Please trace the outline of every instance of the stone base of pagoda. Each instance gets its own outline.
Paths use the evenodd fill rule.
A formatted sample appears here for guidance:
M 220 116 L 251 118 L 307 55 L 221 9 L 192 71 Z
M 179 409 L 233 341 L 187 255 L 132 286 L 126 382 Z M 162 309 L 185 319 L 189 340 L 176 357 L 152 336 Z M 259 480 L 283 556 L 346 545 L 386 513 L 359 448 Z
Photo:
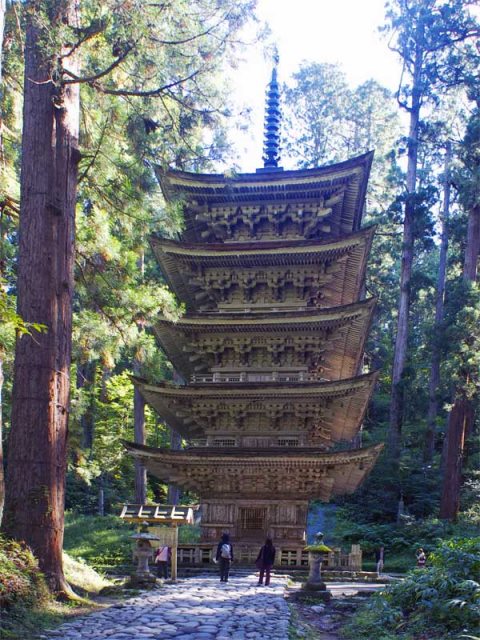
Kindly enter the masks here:
M 305 532 L 307 519 L 308 505 L 308 500 L 300 500 L 222 499 L 217 498 L 210 500 L 203 500 L 200 509 L 201 519 L 200 523 L 202 532 L 201 541 L 216 544 L 224 532 L 229 534 L 233 544 L 259 547 L 264 543 L 267 536 L 272 538 L 274 544 L 305 546 Z

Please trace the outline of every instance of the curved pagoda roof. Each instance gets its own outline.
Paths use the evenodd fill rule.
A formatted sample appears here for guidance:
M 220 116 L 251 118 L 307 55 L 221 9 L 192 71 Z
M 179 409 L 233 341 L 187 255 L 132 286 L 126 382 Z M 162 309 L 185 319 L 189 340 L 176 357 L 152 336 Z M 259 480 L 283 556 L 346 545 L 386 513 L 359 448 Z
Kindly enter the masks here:
M 219 290 L 223 282 L 225 287 L 232 283 L 258 282 L 266 269 L 275 274 L 278 269 L 282 270 L 285 280 L 291 279 L 296 282 L 295 271 L 303 270 L 311 288 L 321 288 L 322 297 L 316 306 L 333 307 L 352 303 L 358 299 L 364 278 L 366 265 L 375 229 L 371 226 L 334 241 L 288 241 L 245 243 L 191 244 L 153 238 L 151 244 L 160 267 L 169 285 L 190 310 L 195 310 L 208 299 L 209 306 L 214 309 L 219 303 Z
M 301 210 L 311 202 L 325 206 L 324 214 L 319 211 L 318 216 L 329 215 L 328 233 L 336 237 L 359 230 L 369 174 L 374 152 L 368 152 L 360 156 L 335 164 L 311 169 L 237 174 L 204 174 L 162 169 L 158 165 L 155 170 L 164 195 L 167 201 L 181 201 L 184 205 L 185 224 L 184 239 L 193 242 L 210 241 L 215 238 L 215 226 L 222 222 L 218 215 L 209 216 L 208 212 L 224 209 L 231 211 L 232 207 L 277 205 L 280 211 L 288 205 L 300 205 Z M 248 210 L 246 217 L 256 216 L 256 210 Z M 221 233 L 217 238 L 224 239 Z
M 163 481 L 175 484 L 198 494 L 200 499 L 223 498 L 237 499 L 241 495 L 243 499 L 271 499 L 278 496 L 284 499 L 319 499 L 326 502 L 333 496 L 353 493 L 370 471 L 382 449 L 383 445 L 375 445 L 367 448 L 329 453 L 317 448 L 219 449 L 208 447 L 176 451 L 169 449 L 159 449 L 126 442 L 127 450 L 154 475 Z
M 303 311 L 247 314 L 217 313 L 186 316 L 175 322 L 164 319 L 157 321 L 154 330 L 163 349 L 176 368 L 184 378 L 201 371 L 213 370 L 217 367 L 225 371 L 232 371 L 231 363 L 247 354 L 266 352 L 271 355 L 263 367 L 273 371 L 289 364 L 281 364 L 287 358 L 285 351 L 294 353 L 292 367 L 306 371 L 318 368 L 320 378 L 336 379 L 350 377 L 357 373 L 376 300 L 372 298 L 358 303 L 326 310 L 314 309 Z M 249 367 L 252 371 L 260 365 L 252 355 Z M 258 358 L 263 359 L 267 357 L 264 353 Z M 275 364 L 274 355 L 280 364 Z M 246 366 L 242 364 L 241 369 L 246 370 Z
M 169 425 L 187 439 L 200 439 L 209 435 L 218 436 L 227 434 L 269 436 L 282 437 L 282 434 L 306 436 L 306 440 L 314 446 L 328 447 L 340 440 L 350 441 L 356 436 L 378 377 L 378 373 L 371 373 L 350 379 L 332 382 L 319 382 L 281 384 L 277 383 L 240 383 L 235 385 L 221 384 L 198 384 L 183 386 L 168 384 L 152 385 L 135 378 L 134 383 L 145 399 Z

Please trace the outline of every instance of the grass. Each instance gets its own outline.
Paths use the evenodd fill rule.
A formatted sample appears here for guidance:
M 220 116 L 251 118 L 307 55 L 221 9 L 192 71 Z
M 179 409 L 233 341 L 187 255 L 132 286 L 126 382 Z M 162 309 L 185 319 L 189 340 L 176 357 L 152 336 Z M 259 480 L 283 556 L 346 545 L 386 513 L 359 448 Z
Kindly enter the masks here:
M 113 568 L 119 565 L 130 564 L 132 555 L 132 541 L 130 537 L 136 530 L 135 526 L 122 522 L 118 516 L 86 516 L 67 513 L 65 521 L 64 549 L 73 559 L 82 560 L 96 569 L 102 569 Z
M 64 569 L 66 577 L 76 593 L 85 597 L 79 602 L 56 602 L 46 588 L 42 575 L 38 571 L 37 561 L 32 561 L 27 569 L 25 560 L 30 552 L 22 550 L 18 545 L 1 546 L 4 557 L 4 572 L 8 570 L 8 575 L 4 573 L 5 584 L 10 584 L 10 591 L 5 596 L 3 604 L 0 608 L 0 640 L 33 640 L 43 630 L 55 627 L 75 616 L 87 613 L 98 607 L 89 597 L 94 596 L 106 587 L 112 586 L 111 582 L 96 572 L 84 562 L 76 560 L 64 553 Z M 14 591 L 14 584 L 18 585 Z M 25 591 L 26 584 L 30 584 Z
M 90 607 L 85 605 L 80 606 L 66 603 L 60 603 L 53 600 L 49 600 L 38 605 L 32 608 L 16 607 L 9 610 L 4 610 L 0 609 L 0 639 L 5 640 L 32 640 L 37 639 L 40 632 L 47 629 L 51 629 L 65 622 L 74 616 L 90 611 L 93 607 L 93 603 Z
M 132 563 L 132 550 L 133 544 L 130 537 L 137 529 L 136 525 L 125 523 L 117 516 L 112 515 L 102 516 L 89 516 L 67 513 L 65 521 L 64 550 L 74 559 L 83 560 L 96 569 L 101 571 L 114 570 L 120 568 L 125 571 Z M 199 541 L 200 537 L 200 527 L 187 525 L 179 527 L 179 542 L 187 544 Z
M 112 586 L 112 582 L 96 571 L 83 560 L 76 560 L 65 553 L 63 554 L 64 570 L 68 583 L 72 586 L 73 590 L 81 595 L 88 595 L 99 594 L 104 589 Z

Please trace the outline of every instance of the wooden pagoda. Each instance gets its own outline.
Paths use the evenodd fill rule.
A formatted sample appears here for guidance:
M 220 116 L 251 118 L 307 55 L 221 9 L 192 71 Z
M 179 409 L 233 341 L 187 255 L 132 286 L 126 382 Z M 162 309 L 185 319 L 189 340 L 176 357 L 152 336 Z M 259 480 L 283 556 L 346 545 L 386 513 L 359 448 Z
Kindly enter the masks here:
M 137 379 L 135 383 L 149 404 L 188 442 L 187 448 L 177 451 L 127 444 L 129 450 L 154 475 L 200 496 L 203 543 L 214 543 L 227 530 L 238 547 L 256 549 L 268 533 L 280 549 L 297 550 L 304 546 L 308 501 L 354 492 L 373 466 L 382 445 L 357 450 L 348 446 L 359 431 L 377 375 L 362 372 L 363 351 L 375 301 L 362 298 L 366 266 L 374 229 L 360 227 L 372 152 L 332 166 L 286 172 L 277 166 L 275 92 L 275 79 L 271 80 L 267 118 L 264 168 L 254 173 L 229 176 L 157 170 L 165 199 L 182 203 L 186 225 L 180 241 L 152 239 L 152 246 L 167 282 L 186 307 L 186 315 L 176 323 L 160 317 L 155 327 L 157 339 L 185 384 L 152 385 Z M 334 452 L 328 451 L 343 440 L 345 444 Z

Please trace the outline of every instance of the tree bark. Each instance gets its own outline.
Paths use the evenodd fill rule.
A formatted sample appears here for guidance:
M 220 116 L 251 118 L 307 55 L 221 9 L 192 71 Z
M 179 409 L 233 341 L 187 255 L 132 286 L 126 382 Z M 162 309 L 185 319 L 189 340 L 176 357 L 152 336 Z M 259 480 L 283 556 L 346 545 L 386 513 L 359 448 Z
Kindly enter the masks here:
M 413 225 L 414 221 L 417 168 L 419 124 L 421 101 L 421 78 L 423 62 L 423 53 L 421 47 L 417 45 L 413 78 L 412 99 L 410 113 L 408 149 L 407 180 L 406 186 L 407 192 L 405 207 L 401 269 L 400 292 L 397 327 L 392 375 L 391 401 L 388 440 L 390 455 L 395 460 L 399 460 L 403 410 L 403 396 L 402 379 L 405 367 L 407 353 L 410 300 L 410 283 L 412 272 L 414 241 Z
M 88 394 L 88 404 L 84 414 L 80 417 L 80 422 L 82 438 L 82 448 L 92 451 L 93 445 L 95 425 L 95 391 L 97 367 L 95 362 L 90 361 L 85 363 L 77 365 L 77 389 L 85 389 Z
M 465 251 L 465 257 L 463 275 L 465 281 L 470 282 L 475 282 L 477 278 L 478 259 L 480 250 L 480 204 L 478 204 L 470 210 L 469 214 L 467 232 L 467 239 Z
M 134 391 L 134 439 L 136 443 L 144 445 L 146 443 L 145 430 L 145 400 L 139 391 L 135 386 Z M 136 504 L 146 504 L 146 496 L 147 474 L 145 466 L 139 461 L 135 459 L 135 500 Z
M 446 271 L 448 248 L 448 224 L 450 201 L 450 193 L 451 189 L 449 171 L 451 160 L 451 148 L 450 143 L 447 147 L 445 159 L 442 215 L 441 220 L 442 225 L 438 275 L 437 280 L 435 308 L 434 337 L 439 335 L 444 316 L 444 306 Z M 429 386 L 429 401 L 427 419 L 427 426 L 424 449 L 424 462 L 427 464 L 432 462 L 435 448 L 436 424 L 438 412 L 438 390 L 440 383 L 440 353 L 437 345 L 433 342 Z
M 6 4 L 6 0 L 0 0 L 0 98 L 2 95 L 2 85 L 3 79 L 2 70 L 3 48 L 3 41 L 5 24 Z
M 456 522 L 460 504 L 460 494 L 465 438 L 471 424 L 473 424 L 474 415 L 472 403 L 464 396 L 456 397 L 456 399 L 449 415 L 445 459 L 445 466 L 440 507 L 440 518 Z
M 174 505 L 179 504 L 180 498 L 180 492 L 179 487 L 173 484 L 169 484 L 167 497 L 168 503 Z M 182 438 L 180 434 L 174 430 L 175 429 L 170 428 L 170 446 L 172 450 L 180 450 L 181 448 Z
M 98 503 L 98 507 L 97 511 L 98 515 L 103 517 L 105 514 L 105 478 L 103 472 L 100 476 L 99 480 Z
M 70 592 L 64 577 L 62 559 L 67 429 L 69 405 L 75 216 L 78 156 L 79 90 L 77 85 L 62 86 L 55 77 L 58 51 L 48 59 L 43 41 L 44 33 L 35 5 L 31 3 L 26 12 L 25 70 L 21 178 L 21 205 L 19 237 L 18 312 L 24 321 L 44 323 L 48 332 L 39 335 L 21 337 L 16 344 L 12 406 L 12 427 L 9 441 L 4 528 L 7 535 L 26 542 L 33 550 L 52 590 Z M 66 24 L 77 25 L 77 5 L 71 0 L 64 0 L 55 4 L 49 29 Z M 75 55 L 64 59 L 65 67 L 76 73 L 78 67 Z
M 445 448 L 445 463 L 440 506 L 440 518 L 456 522 L 460 504 L 460 494 L 465 442 L 474 424 L 474 409 L 472 401 L 466 397 L 465 389 L 457 388 L 454 394 L 454 401 L 452 409 L 449 415 Z M 477 278 L 477 268 L 480 249 L 480 206 L 476 205 L 469 212 L 464 264 L 463 277 L 466 283 L 474 283 Z M 468 373 L 465 377 L 465 381 L 468 382 Z
M 0 347 L 0 526 L 2 521 L 5 497 L 4 467 L 3 452 L 3 406 L 2 395 L 4 379 L 3 368 L 3 351 Z
M 174 505 L 179 504 L 180 498 L 180 491 L 179 487 L 173 484 L 169 484 L 167 496 L 168 504 L 172 504 Z M 180 450 L 182 447 L 182 438 L 180 434 L 170 427 L 170 446 L 172 450 Z M 178 385 L 183 385 L 184 381 L 178 372 L 174 369 L 173 376 L 173 382 Z

